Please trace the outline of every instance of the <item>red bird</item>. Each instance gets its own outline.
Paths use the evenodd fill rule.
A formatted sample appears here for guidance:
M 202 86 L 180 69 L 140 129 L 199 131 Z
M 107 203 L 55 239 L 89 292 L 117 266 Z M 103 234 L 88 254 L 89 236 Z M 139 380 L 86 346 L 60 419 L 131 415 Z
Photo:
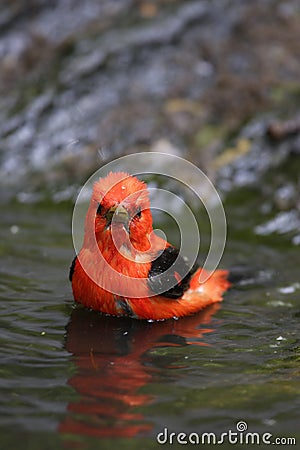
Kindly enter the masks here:
M 86 218 L 83 247 L 73 261 L 70 270 L 70 277 L 75 301 L 85 306 L 110 315 L 131 317 L 138 319 L 159 320 L 171 318 L 177 318 L 195 313 L 213 303 L 222 301 L 222 294 L 231 285 L 227 279 L 228 271 L 217 270 L 203 283 L 199 284 L 199 277 L 203 269 L 189 270 L 185 259 L 180 256 L 178 250 L 153 232 L 149 195 L 146 184 L 135 177 L 123 172 L 110 172 L 105 178 L 101 178 L 94 184 L 92 196 Z

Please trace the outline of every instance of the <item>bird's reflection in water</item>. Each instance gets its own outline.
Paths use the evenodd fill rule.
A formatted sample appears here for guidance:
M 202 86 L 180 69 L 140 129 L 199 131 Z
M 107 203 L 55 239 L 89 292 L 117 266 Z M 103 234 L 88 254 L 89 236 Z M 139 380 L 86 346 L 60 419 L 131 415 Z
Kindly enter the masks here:
M 69 383 L 79 395 L 78 399 L 68 405 L 68 414 L 60 426 L 60 432 L 75 435 L 105 437 L 131 437 L 141 433 L 148 433 L 151 429 L 151 425 L 136 411 L 136 407 L 149 404 L 153 399 L 151 395 L 143 394 L 141 388 L 159 379 L 159 374 L 170 362 L 169 357 L 164 364 L 157 364 L 157 359 L 151 354 L 151 350 L 160 347 L 177 346 L 181 347 L 189 344 L 206 345 L 200 338 L 205 334 L 214 330 L 202 327 L 209 324 L 212 316 L 220 306 L 216 304 L 195 315 L 177 320 L 170 320 L 150 323 L 143 321 L 102 316 L 97 313 L 79 308 L 73 310 L 67 329 L 65 347 L 72 355 L 77 369 L 76 374 L 70 378 Z

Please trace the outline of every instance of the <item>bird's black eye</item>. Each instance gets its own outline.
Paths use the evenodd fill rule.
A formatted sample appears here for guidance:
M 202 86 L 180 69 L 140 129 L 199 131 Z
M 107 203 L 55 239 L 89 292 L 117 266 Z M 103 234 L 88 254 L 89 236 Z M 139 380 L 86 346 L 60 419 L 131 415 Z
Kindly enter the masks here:
M 140 207 L 139 207 L 136 212 L 134 218 L 140 218 L 142 214 L 142 211 Z
M 102 215 L 104 210 L 104 209 L 101 203 L 99 203 L 97 210 L 97 215 Z

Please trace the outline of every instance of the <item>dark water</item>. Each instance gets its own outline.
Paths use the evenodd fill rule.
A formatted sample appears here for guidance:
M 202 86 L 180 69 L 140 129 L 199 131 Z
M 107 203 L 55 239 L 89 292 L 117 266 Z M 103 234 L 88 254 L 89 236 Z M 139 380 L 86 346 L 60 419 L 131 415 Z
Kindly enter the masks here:
M 243 279 L 227 293 L 223 303 L 191 317 L 175 321 L 152 323 L 103 317 L 95 313 L 73 307 L 71 291 L 67 276 L 73 254 L 71 238 L 71 219 L 72 205 L 68 203 L 21 204 L 16 202 L 3 206 L 1 217 L 1 387 L 1 448 L 41 449 L 66 448 L 114 448 L 118 444 L 125 448 L 153 448 L 157 446 L 156 435 L 166 427 L 171 431 L 191 433 L 236 431 L 236 422 L 247 421 L 249 431 L 300 438 L 298 430 L 300 398 L 299 369 L 299 321 L 300 313 L 299 246 L 292 242 L 298 230 L 288 233 L 279 231 L 262 235 L 255 232 L 256 227 L 272 220 L 276 212 L 261 212 L 261 205 L 269 199 L 261 195 L 260 187 L 243 189 L 229 196 L 225 205 L 228 219 L 228 242 L 222 263 L 223 267 L 242 266 Z M 172 239 L 172 230 L 166 232 Z

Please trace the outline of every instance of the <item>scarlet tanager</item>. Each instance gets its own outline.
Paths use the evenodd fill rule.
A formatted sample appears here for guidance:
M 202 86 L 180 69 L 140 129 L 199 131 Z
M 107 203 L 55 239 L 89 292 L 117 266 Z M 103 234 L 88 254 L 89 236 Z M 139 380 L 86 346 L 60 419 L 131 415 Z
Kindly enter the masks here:
M 180 255 L 178 250 L 153 232 L 148 188 L 146 184 L 137 178 L 123 172 L 111 172 L 105 177 L 100 179 L 94 185 L 91 199 L 85 222 L 85 231 L 83 245 L 78 255 L 74 258 L 70 270 L 70 278 L 75 301 L 87 307 L 110 315 L 123 316 L 139 319 L 160 320 L 191 315 L 211 304 L 222 301 L 222 294 L 231 285 L 227 279 L 228 272 L 223 270 L 215 270 L 204 283 L 199 283 L 199 276 L 207 273 L 201 268 L 190 270 L 184 257 Z

